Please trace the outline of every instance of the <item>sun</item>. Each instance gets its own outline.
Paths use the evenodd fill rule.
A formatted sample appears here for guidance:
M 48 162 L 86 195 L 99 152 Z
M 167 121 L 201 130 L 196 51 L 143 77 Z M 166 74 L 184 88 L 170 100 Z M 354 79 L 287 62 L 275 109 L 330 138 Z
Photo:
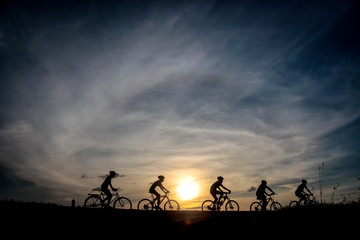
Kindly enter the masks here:
M 193 182 L 187 182 L 182 184 L 177 188 L 179 196 L 184 200 L 189 200 L 197 196 L 199 191 L 199 188 L 197 183 Z

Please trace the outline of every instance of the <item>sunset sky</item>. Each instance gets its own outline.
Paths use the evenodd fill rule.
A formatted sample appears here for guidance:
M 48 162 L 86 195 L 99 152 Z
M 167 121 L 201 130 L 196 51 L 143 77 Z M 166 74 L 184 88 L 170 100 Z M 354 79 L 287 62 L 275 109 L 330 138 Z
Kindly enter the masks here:
M 112 184 L 136 204 L 140 199 L 150 197 L 148 190 L 159 174 L 165 176 L 164 186 L 171 191 L 171 197 L 179 201 L 182 209 L 197 208 L 204 199 L 212 198 L 209 192 L 210 186 L 220 175 L 224 177 L 224 185 L 232 191 L 231 198 L 239 202 L 241 210 L 248 210 L 251 202 L 255 200 L 255 190 L 263 178 L 277 194 L 275 198 L 284 205 L 295 199 L 294 190 L 303 178 L 308 180 L 308 186 L 320 200 L 320 184 L 323 183 L 323 199 L 327 201 L 359 198 L 360 192 L 360 8 L 357 0 L 291 1 L 226 1 L 147 1 L 127 0 L 51 1 L 13 0 L 1 4 L 0 21 L 0 199 L 51 202 L 69 205 L 74 198 L 80 206 L 91 189 L 98 188 L 111 169 L 118 173 Z M 182 200 L 177 193 L 178 184 L 189 181 L 196 182 L 199 187 L 199 194 L 191 200 Z

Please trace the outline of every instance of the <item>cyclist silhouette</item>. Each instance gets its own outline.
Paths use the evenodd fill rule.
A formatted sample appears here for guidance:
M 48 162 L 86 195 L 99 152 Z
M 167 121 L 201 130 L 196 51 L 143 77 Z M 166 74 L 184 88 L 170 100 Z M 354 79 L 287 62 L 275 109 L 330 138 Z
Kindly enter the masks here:
M 217 181 L 213 183 L 210 189 L 210 192 L 214 199 L 213 209 L 214 208 L 216 208 L 217 201 L 222 198 L 224 191 L 220 188 L 222 188 L 228 191 L 228 193 L 231 193 L 231 190 L 222 185 L 224 178 L 221 176 L 219 176 Z M 218 199 L 217 194 L 219 194 L 220 195 Z
M 160 208 L 160 194 L 155 190 L 157 186 L 158 187 L 165 193 L 170 193 L 162 184 L 165 178 L 165 177 L 161 175 L 157 177 L 160 180 L 155 181 L 151 186 L 149 190 L 149 193 L 154 194 L 156 196 L 155 200 L 157 200 L 157 204 L 156 208 Z
M 266 199 L 266 195 L 271 195 L 267 193 L 266 190 L 267 189 L 273 193 L 271 194 L 275 194 L 275 193 L 271 188 L 267 186 L 267 181 L 263 180 L 262 179 L 261 183 L 258 188 L 256 192 L 256 195 L 257 199 L 262 201 L 262 211 L 266 211 L 267 202 Z
M 106 204 L 105 206 L 109 207 L 110 202 L 112 197 L 112 195 L 109 189 L 109 185 L 113 191 L 114 191 L 118 190 L 112 186 L 111 179 L 115 177 L 116 176 L 116 172 L 114 171 L 110 171 L 109 173 L 110 175 L 106 177 L 102 184 L 101 185 L 101 190 L 105 193 L 107 197 L 103 199 L 104 204 Z M 106 202 L 107 199 L 107 204 Z
M 301 202 L 305 200 L 306 198 L 306 192 L 303 190 L 306 189 L 308 193 L 312 195 L 312 192 L 308 189 L 307 185 L 306 187 L 307 182 L 304 178 L 302 181 L 302 182 L 297 188 L 295 192 L 295 195 L 299 198 L 299 202 Z

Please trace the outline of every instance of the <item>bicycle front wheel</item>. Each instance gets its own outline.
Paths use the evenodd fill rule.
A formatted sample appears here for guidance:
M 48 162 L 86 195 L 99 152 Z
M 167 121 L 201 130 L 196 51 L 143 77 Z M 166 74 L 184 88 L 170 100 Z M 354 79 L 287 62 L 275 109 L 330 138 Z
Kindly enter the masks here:
M 148 199 L 144 199 L 140 200 L 137 206 L 137 209 L 140 210 L 144 210 L 149 211 L 153 210 L 153 203 Z
M 319 203 L 313 200 L 309 200 L 306 205 L 307 206 L 317 206 L 318 204 Z
M 164 205 L 164 210 L 167 211 L 178 211 L 180 210 L 180 206 L 178 202 L 175 200 L 168 200 Z
M 225 210 L 228 211 L 239 211 L 239 206 L 237 202 L 233 200 L 229 200 L 226 204 L 225 206 Z
M 290 202 L 289 205 L 290 208 L 295 208 L 300 206 L 300 203 L 298 201 L 294 200 Z
M 201 208 L 203 212 L 204 211 L 213 211 L 213 201 L 211 200 L 205 200 L 202 204 Z
M 257 212 L 262 210 L 262 206 L 261 206 L 260 202 L 253 202 L 250 206 L 250 211 L 253 212 Z
M 87 208 L 101 208 L 103 207 L 101 202 L 101 198 L 98 196 L 94 196 L 92 195 L 85 199 L 84 203 L 84 207 Z
M 281 204 L 278 202 L 273 202 L 270 206 L 270 211 L 275 211 L 283 209 L 282 208 Z
M 128 209 L 128 210 L 132 209 L 132 204 L 130 200 L 127 198 L 125 197 L 121 197 L 119 198 L 114 201 L 113 208 L 116 209 Z

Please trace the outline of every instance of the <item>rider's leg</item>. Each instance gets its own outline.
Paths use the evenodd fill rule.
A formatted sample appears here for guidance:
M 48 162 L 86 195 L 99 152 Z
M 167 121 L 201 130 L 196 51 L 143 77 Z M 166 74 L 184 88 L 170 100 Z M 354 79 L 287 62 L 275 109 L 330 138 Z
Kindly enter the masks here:
M 154 195 L 156 195 L 156 198 L 154 199 L 157 203 L 157 207 L 159 207 L 160 203 L 160 194 L 158 192 L 154 192 Z
M 265 211 L 266 211 L 267 204 L 266 197 L 264 194 L 261 198 L 262 205 L 262 209 L 260 210 Z
M 302 203 L 305 198 L 305 196 L 300 192 L 296 192 L 295 194 L 299 199 L 299 204 L 303 204 Z
M 107 206 L 108 205 L 109 206 L 112 198 L 112 194 L 108 196 Z
M 219 194 L 218 203 L 217 203 L 217 207 L 220 207 L 218 205 L 219 205 L 221 200 L 223 196 L 223 192 L 218 192 Z
M 112 195 L 110 191 L 111 190 L 105 189 L 103 190 L 107 197 L 104 199 L 104 204 L 105 202 L 108 206 L 109 205 L 112 197 Z M 107 204 L 106 202 L 107 199 Z
M 302 203 L 302 201 L 304 205 L 305 203 L 306 198 L 305 194 L 301 194 L 299 201 L 299 203 Z
M 215 209 L 216 208 L 218 199 L 216 194 L 217 192 L 213 193 L 210 194 L 212 195 L 214 199 L 212 209 Z

